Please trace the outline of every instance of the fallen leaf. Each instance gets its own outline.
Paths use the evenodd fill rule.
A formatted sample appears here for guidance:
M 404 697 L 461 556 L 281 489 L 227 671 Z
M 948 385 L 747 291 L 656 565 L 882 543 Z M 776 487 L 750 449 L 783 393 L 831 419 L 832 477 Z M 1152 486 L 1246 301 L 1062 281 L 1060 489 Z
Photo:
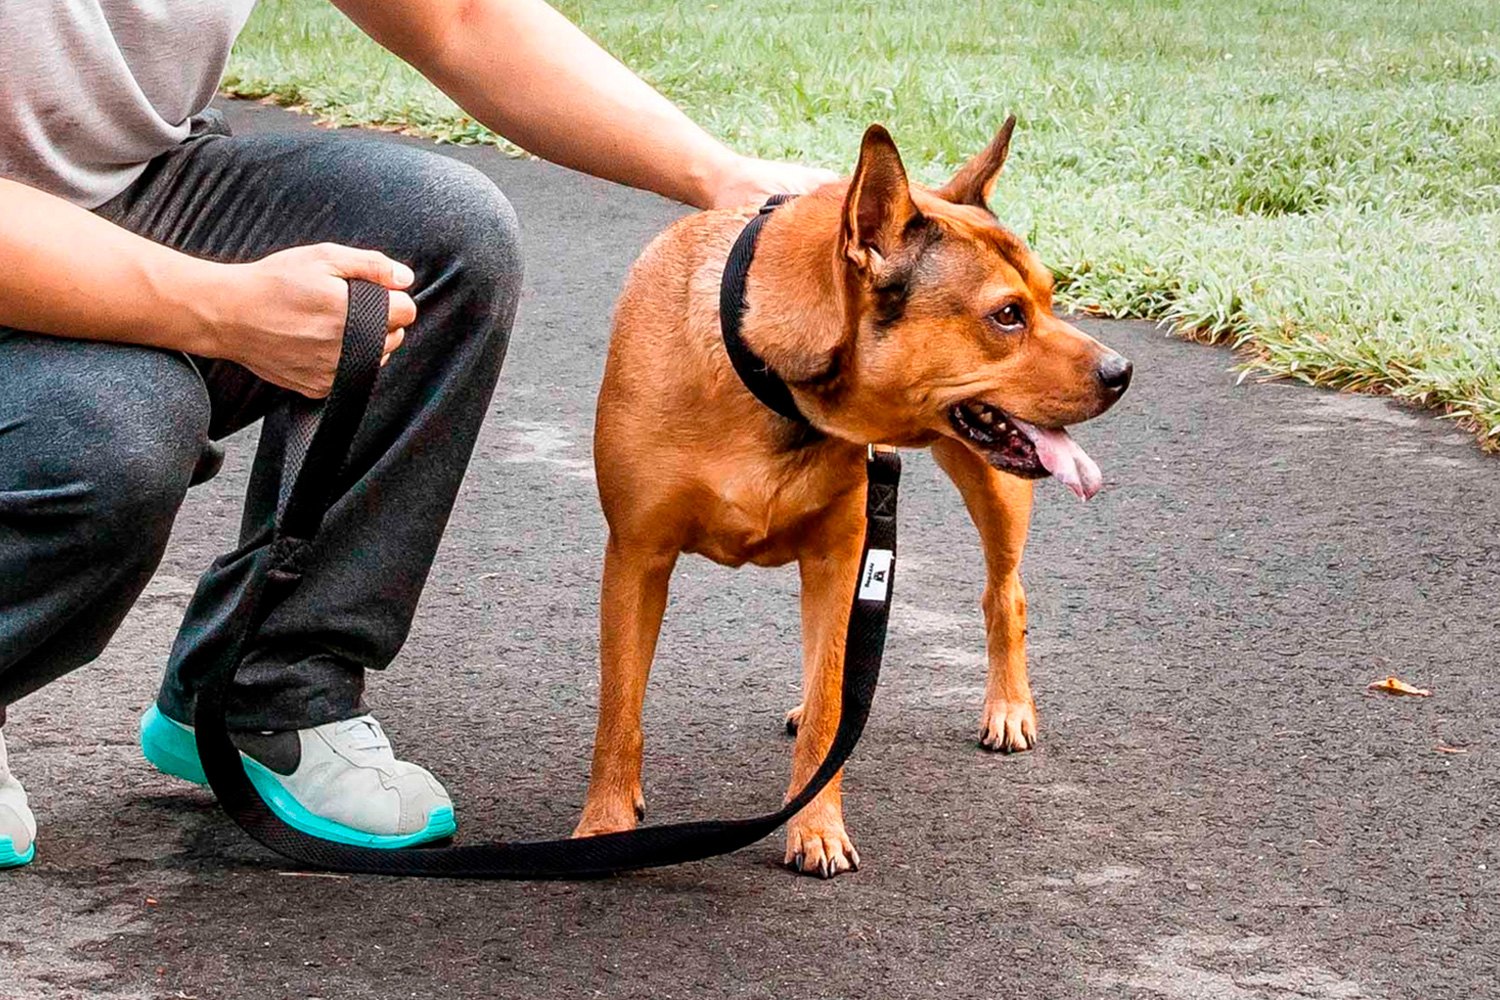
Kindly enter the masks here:
M 1432 695 L 1430 690 L 1413 687 L 1395 676 L 1391 675 L 1368 685 L 1368 689 L 1395 695 L 1401 695 L 1419 697 L 1428 697 Z

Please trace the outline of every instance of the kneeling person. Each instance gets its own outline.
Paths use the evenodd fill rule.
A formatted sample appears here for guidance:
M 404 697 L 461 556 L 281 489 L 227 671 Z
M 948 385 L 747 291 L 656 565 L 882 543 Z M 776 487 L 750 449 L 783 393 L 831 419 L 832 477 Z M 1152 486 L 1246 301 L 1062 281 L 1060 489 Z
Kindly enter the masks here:
M 228 718 L 252 780 L 283 821 L 319 837 L 368 846 L 401 848 L 453 834 L 453 804 L 437 778 L 398 758 L 377 721 L 362 709 L 364 670 L 384 668 L 402 646 L 504 359 L 523 272 L 515 217 L 503 195 L 479 171 L 424 149 L 322 132 L 234 136 L 207 106 L 253 0 L 87 0 L 37 11 L 0 7 L 0 503 L 0 726 L 10 704 L 99 655 L 156 569 L 186 489 L 217 471 L 217 440 L 267 416 L 246 497 L 241 541 L 255 537 L 273 520 L 287 434 L 278 405 L 292 394 L 325 396 L 338 360 L 349 278 L 369 279 L 390 290 L 386 366 L 301 587 L 264 624 L 236 679 Z M 716 142 L 539 0 L 337 0 L 351 19 L 439 84 L 477 118 L 544 157 L 703 207 L 738 204 L 819 184 L 825 172 L 740 157 Z M 186 780 L 203 781 L 190 722 L 200 681 L 221 653 L 246 568 L 221 558 L 201 578 L 173 647 L 159 696 L 141 720 L 141 748 L 156 767 Z M 0 867 L 24 864 L 35 855 L 36 822 L 0 741 Z M 53 114 L 57 91 L 74 95 L 69 116 Z

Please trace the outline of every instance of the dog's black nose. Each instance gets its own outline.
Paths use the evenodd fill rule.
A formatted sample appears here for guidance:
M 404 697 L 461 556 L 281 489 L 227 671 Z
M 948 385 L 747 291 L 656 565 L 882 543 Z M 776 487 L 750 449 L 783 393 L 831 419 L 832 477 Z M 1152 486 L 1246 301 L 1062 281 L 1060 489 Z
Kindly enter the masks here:
M 1130 384 L 1133 372 L 1133 367 L 1130 361 L 1121 355 L 1111 352 L 1099 364 L 1096 370 L 1097 379 L 1105 389 L 1116 396 L 1122 395 Z

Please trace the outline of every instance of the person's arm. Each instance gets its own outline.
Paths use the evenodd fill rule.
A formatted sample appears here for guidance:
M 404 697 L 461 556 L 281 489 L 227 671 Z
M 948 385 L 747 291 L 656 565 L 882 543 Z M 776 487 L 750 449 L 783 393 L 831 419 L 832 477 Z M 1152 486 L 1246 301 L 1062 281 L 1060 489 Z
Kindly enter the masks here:
M 835 177 L 830 171 L 743 157 L 724 147 L 542 0 L 332 0 L 376 41 L 415 67 L 480 122 L 539 157 L 597 176 L 656 192 L 700 208 L 738 206 L 781 192 L 800 193 Z
M 139 344 L 236 361 L 271 382 L 312 397 L 326 396 L 337 364 L 347 306 L 346 278 L 362 277 L 396 290 L 412 282 L 411 270 L 376 252 L 325 244 L 291 249 L 245 264 L 221 264 L 189 256 L 136 235 L 66 201 L 0 177 L 0 326 L 75 338 Z M 415 316 L 415 304 L 404 292 L 392 291 L 387 355 L 400 344 L 403 329 Z

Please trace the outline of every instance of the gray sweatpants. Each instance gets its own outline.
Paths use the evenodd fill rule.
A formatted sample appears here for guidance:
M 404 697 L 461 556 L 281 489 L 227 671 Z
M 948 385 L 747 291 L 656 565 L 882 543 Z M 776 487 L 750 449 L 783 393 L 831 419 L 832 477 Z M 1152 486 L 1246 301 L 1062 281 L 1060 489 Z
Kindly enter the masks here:
M 99 209 L 99 214 L 141 235 L 201 257 L 246 262 L 287 247 L 327 241 L 380 250 L 414 268 L 418 319 L 382 374 L 353 451 L 346 487 L 325 521 L 305 582 L 267 621 L 237 680 L 229 722 L 236 729 L 294 729 L 359 715 L 365 669 L 387 666 L 405 638 L 500 370 L 519 293 L 522 271 L 516 218 L 499 190 L 474 168 L 414 147 L 329 133 L 228 136 L 212 112 L 186 143 L 156 160 L 131 188 Z M 213 442 L 267 415 L 284 393 L 234 364 L 130 345 L 82 341 L 0 328 L 0 722 L 6 705 L 98 656 L 152 576 L 189 483 L 213 467 Z M 202 575 L 173 647 L 159 696 L 160 710 L 181 722 L 192 719 L 195 685 L 222 646 L 222 629 L 241 581 L 220 559 Z M 274 418 L 263 427 L 242 518 L 241 539 L 254 536 L 273 517 L 284 431 Z

